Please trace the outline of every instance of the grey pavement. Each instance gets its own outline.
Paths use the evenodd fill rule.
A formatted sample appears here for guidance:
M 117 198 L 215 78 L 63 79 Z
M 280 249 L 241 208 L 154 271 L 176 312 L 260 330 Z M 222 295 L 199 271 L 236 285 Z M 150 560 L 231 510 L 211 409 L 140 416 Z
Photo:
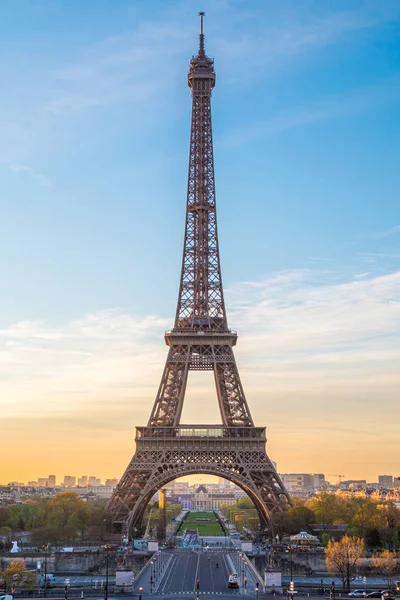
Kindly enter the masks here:
M 240 594 L 240 589 L 228 589 L 228 578 L 232 571 L 232 564 L 226 551 L 198 552 L 192 551 L 176 552 L 171 553 L 170 561 L 162 576 L 155 583 L 152 587 L 153 595 L 168 596 L 184 595 L 195 598 L 197 589 L 197 581 L 199 581 L 198 596 L 211 594 L 216 595 L 226 595 L 230 597 Z M 141 584 L 143 594 L 150 593 L 149 582 Z

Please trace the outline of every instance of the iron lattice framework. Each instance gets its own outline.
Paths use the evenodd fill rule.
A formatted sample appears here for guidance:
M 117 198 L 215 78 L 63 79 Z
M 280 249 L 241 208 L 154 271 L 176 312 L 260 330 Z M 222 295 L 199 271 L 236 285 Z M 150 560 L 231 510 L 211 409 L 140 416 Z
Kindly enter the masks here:
M 231 480 L 244 489 L 253 500 L 265 527 L 273 528 L 273 514 L 289 508 L 291 500 L 265 451 L 265 428 L 255 428 L 245 397 L 232 348 L 236 344 L 237 334 L 228 328 L 223 292 L 219 254 L 216 210 L 211 110 L 211 92 L 215 85 L 214 61 L 206 56 L 204 48 L 203 13 L 200 13 L 200 40 L 198 54 L 192 58 L 188 75 L 188 84 L 192 94 L 192 112 L 185 235 L 179 295 L 174 328 L 164 335 L 169 351 L 160 385 L 147 427 L 137 428 L 136 443 L 137 449 L 110 502 L 109 507 L 114 524 L 127 524 L 130 531 L 139 531 L 144 510 L 153 494 L 172 479 L 194 473 L 211 473 Z M 213 370 L 222 422 L 223 426 L 181 426 L 180 422 L 189 370 Z

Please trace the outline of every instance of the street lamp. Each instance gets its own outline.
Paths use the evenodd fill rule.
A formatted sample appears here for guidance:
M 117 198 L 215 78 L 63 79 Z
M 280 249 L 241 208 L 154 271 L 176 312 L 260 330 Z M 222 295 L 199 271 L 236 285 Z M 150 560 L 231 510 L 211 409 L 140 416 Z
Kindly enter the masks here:
M 139 587 L 139 600 L 142 600 L 142 597 L 143 587 Z
M 109 545 L 104 545 L 104 549 L 106 553 L 106 580 L 104 590 L 104 600 L 108 600 L 108 593 L 109 573 L 109 550 L 111 549 Z
M 44 583 L 44 597 L 46 597 L 47 593 L 47 553 L 50 547 L 50 544 L 46 544 L 42 546 L 42 548 L 45 553 L 45 564 Z
M 291 546 L 288 547 L 290 554 L 290 594 L 291 600 L 293 600 L 294 583 L 293 580 L 293 560 L 292 555 L 293 547 Z
M 150 561 L 150 593 L 152 593 L 153 579 L 153 561 Z
M 156 582 L 158 577 L 157 578 L 157 574 L 158 564 L 157 557 L 156 555 L 154 559 L 153 570 L 153 576 L 154 582 Z
M 242 556 L 242 585 L 244 589 L 245 594 L 247 593 L 246 591 L 247 585 L 246 566 L 246 561 L 244 555 L 240 555 Z

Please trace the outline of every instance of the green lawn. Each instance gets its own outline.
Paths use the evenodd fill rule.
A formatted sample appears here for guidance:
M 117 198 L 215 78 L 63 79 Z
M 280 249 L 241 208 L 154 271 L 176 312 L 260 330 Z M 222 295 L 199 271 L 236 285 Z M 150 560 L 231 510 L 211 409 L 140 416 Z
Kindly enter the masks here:
M 200 536 L 213 536 L 224 535 L 224 532 L 220 525 L 216 520 L 214 513 L 210 512 L 190 512 L 186 518 L 182 523 L 178 531 L 178 535 L 182 535 L 185 529 L 197 529 Z M 206 518 L 206 521 L 201 520 Z

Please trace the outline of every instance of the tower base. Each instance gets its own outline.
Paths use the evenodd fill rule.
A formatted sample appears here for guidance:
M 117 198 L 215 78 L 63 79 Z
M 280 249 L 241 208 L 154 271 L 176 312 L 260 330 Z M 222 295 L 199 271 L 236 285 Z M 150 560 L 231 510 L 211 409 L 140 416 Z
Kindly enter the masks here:
M 156 492 L 171 481 L 183 476 L 201 473 L 218 476 L 231 481 L 241 488 L 252 500 L 259 514 L 261 530 L 265 534 L 274 535 L 274 514 L 288 509 L 292 504 L 288 494 L 265 450 L 265 428 L 249 427 L 234 428 L 217 425 L 207 426 L 185 425 L 177 427 L 136 427 L 136 451 L 113 495 L 108 506 L 115 532 L 124 530 L 134 537 L 141 534 L 143 516 L 147 505 Z

